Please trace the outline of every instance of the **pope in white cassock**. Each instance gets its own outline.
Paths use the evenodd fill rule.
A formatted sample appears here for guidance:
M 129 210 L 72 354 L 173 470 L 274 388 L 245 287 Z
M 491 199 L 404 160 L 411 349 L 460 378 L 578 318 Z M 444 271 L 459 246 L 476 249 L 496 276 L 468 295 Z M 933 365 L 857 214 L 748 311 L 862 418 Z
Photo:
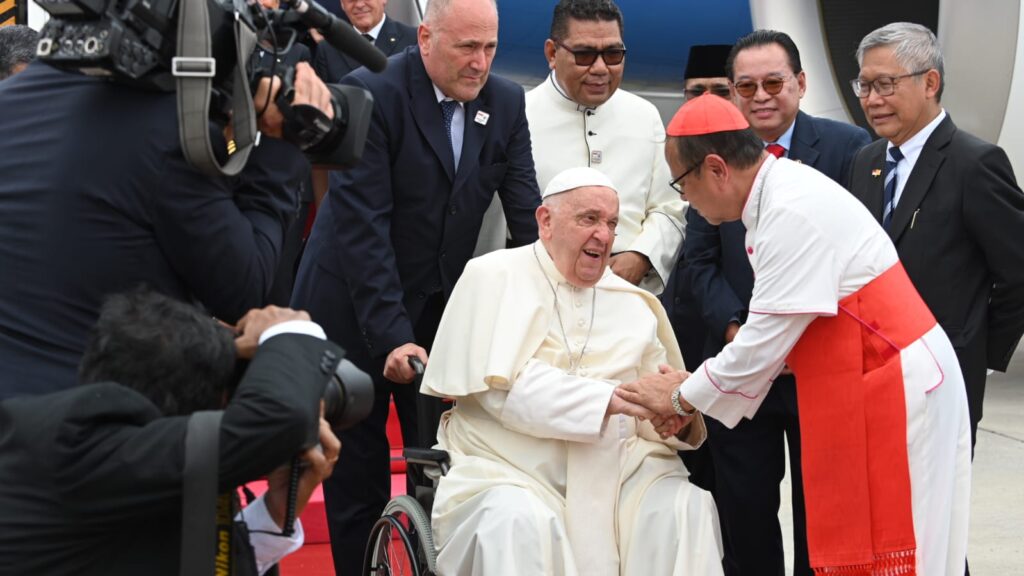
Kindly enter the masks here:
M 676 386 L 683 379 L 681 355 L 661 305 L 653 296 L 609 272 L 607 264 L 618 218 L 618 199 L 609 177 L 591 168 L 572 168 L 553 178 L 537 211 L 540 240 L 531 246 L 495 252 L 471 261 L 456 286 L 441 321 L 421 389 L 422 393 L 456 399 L 455 407 L 444 415 L 438 434 L 439 447 L 450 452 L 451 470 L 440 480 L 433 508 L 432 519 L 440 575 L 721 575 L 721 540 L 712 496 L 690 484 L 676 450 L 696 448 L 706 437 L 702 417 L 692 414 L 663 420 L 664 438 L 645 417 L 652 414 L 612 393 L 620 383 L 657 381 Z
M 706 361 L 679 386 L 668 382 L 627 383 L 616 392 L 624 399 L 644 405 L 659 415 L 673 415 L 697 408 L 730 427 L 757 411 L 775 376 L 787 366 L 796 374 L 810 566 L 818 574 L 962 575 L 965 565 L 970 487 L 970 431 L 965 389 L 954 349 L 909 280 L 886 233 L 859 201 L 824 175 L 798 163 L 768 155 L 740 112 L 727 100 L 709 94 L 685 103 L 668 126 L 667 158 L 675 178 L 672 183 L 711 224 L 740 219 L 747 228 L 746 247 L 755 278 L 747 322 L 719 355 Z

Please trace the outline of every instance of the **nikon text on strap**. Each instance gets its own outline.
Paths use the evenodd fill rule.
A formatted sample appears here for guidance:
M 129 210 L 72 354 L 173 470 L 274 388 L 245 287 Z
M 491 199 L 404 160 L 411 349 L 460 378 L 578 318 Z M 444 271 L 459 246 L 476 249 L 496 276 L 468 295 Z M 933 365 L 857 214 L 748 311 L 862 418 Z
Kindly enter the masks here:
M 185 463 L 183 479 L 180 572 L 181 576 L 209 576 L 214 574 L 215 559 L 221 557 L 226 559 L 227 567 L 226 573 L 230 574 L 230 537 L 227 541 L 228 550 L 219 550 L 219 543 L 223 540 L 217 536 L 221 523 L 217 518 L 224 514 L 222 498 L 218 496 L 218 469 L 220 424 L 222 411 L 202 411 L 192 414 L 189 421 L 185 442 Z M 228 499 L 226 512 L 228 531 L 232 521 L 230 501 Z

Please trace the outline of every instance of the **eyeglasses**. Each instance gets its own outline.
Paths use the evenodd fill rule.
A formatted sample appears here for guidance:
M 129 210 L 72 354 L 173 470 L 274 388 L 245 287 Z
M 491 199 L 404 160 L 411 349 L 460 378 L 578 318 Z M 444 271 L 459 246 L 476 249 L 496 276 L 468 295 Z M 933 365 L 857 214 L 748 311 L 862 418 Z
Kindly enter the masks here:
M 593 65 L 596 61 L 598 56 L 601 56 L 605 64 L 609 66 L 619 65 L 623 62 L 626 52 L 626 48 L 607 48 L 603 50 L 587 49 L 580 49 L 576 50 L 569 47 L 557 40 L 553 40 L 555 44 L 573 55 L 576 65 L 588 67 Z
M 698 162 L 689 169 L 679 176 L 669 182 L 669 186 L 673 189 L 680 194 L 684 194 L 683 187 L 680 182 L 688 175 L 700 166 L 703 162 Z
M 757 93 L 759 85 L 768 95 L 776 95 L 781 92 L 785 84 L 791 77 L 771 77 L 763 79 L 760 83 L 752 80 L 744 80 L 734 84 L 734 88 L 739 95 L 745 98 L 751 98 Z
M 731 93 L 729 88 L 727 85 L 717 84 L 712 84 L 711 86 L 707 86 L 700 84 L 696 84 L 691 88 L 683 90 L 687 100 L 698 97 L 709 91 L 715 95 L 727 99 L 731 97 Z
M 850 81 L 850 84 L 856 96 L 861 99 L 868 98 L 872 89 L 879 96 L 891 96 L 895 91 L 899 80 L 905 78 L 918 76 L 927 73 L 931 69 L 926 69 L 915 72 L 896 76 L 886 76 L 880 77 L 872 81 L 863 81 L 858 78 Z

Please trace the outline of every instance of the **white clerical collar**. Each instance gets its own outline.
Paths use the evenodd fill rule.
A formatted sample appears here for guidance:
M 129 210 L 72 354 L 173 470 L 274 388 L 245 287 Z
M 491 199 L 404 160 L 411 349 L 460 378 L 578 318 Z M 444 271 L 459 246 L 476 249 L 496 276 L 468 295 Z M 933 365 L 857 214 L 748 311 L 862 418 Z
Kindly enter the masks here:
M 535 254 L 543 272 L 556 284 L 567 283 L 566 279 L 557 268 L 542 241 L 538 239 L 533 246 L 533 250 Z
M 771 154 L 767 154 L 753 181 L 751 189 L 741 214 L 741 219 L 747 230 L 755 230 L 759 219 L 761 203 L 762 198 L 767 176 L 771 168 L 778 159 Z
M 361 32 L 359 33 L 364 34 L 370 36 L 371 42 L 375 42 L 378 37 L 386 19 L 386 15 L 384 15 L 378 23 L 366 33 Z
M 596 113 L 598 107 L 592 107 L 577 103 L 569 96 L 557 78 L 555 71 L 552 70 L 549 75 L 549 81 L 554 91 L 565 104 L 567 108 L 580 112 L 587 112 Z

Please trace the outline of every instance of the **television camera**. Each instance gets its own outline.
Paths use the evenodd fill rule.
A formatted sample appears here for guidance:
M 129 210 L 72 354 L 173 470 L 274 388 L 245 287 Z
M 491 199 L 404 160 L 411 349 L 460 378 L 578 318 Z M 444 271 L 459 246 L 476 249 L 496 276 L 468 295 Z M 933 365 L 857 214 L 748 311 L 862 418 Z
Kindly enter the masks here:
M 261 76 L 276 75 L 283 79 L 276 102 L 285 119 L 284 137 L 304 151 L 313 164 L 335 168 L 349 167 L 360 159 L 373 106 L 370 93 L 351 86 L 327 85 L 332 95 L 333 119 L 311 106 L 291 104 L 294 66 L 280 70 L 262 68 L 255 54 L 257 46 L 276 54 L 289 51 L 299 33 L 314 28 L 324 36 L 325 41 L 376 72 L 384 69 L 387 58 L 348 25 L 311 0 L 284 0 L 278 9 L 268 10 L 254 0 L 36 0 L 52 16 L 41 30 L 36 57 L 63 69 L 147 89 L 177 93 L 181 142 L 187 159 L 195 167 L 211 175 L 238 173 L 244 165 L 250 148 L 256 141 L 256 114 L 252 97 Z M 209 119 L 225 126 L 231 120 L 238 150 L 223 167 L 215 157 L 209 139 Z

